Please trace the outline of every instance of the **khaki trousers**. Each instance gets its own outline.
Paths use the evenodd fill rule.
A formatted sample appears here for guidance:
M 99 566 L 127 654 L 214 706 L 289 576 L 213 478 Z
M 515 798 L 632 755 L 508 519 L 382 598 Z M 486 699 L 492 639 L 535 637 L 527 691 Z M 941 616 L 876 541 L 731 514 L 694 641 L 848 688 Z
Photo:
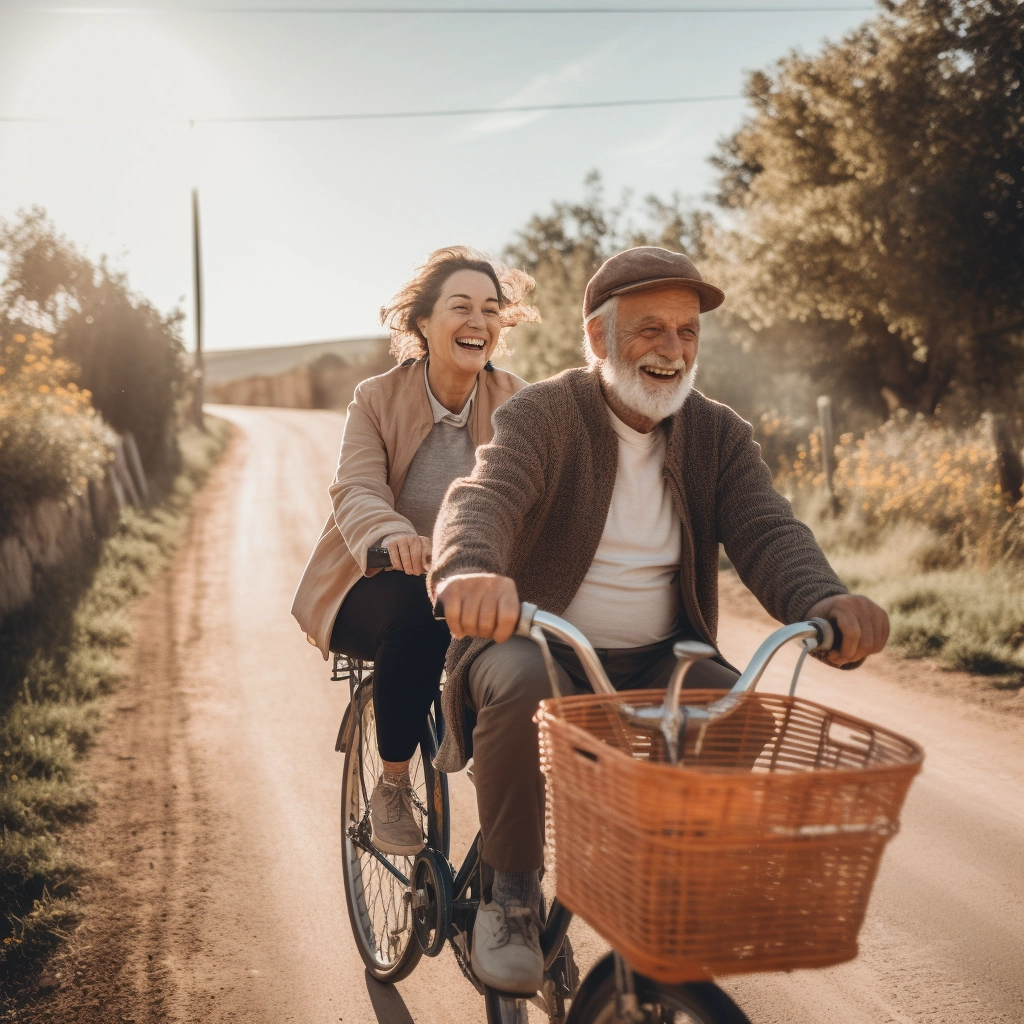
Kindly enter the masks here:
M 513 637 L 504 643 L 491 645 L 476 658 L 469 671 L 469 701 L 478 718 L 473 734 L 474 773 L 485 864 L 498 871 L 526 871 L 539 869 L 543 865 L 544 785 L 539 763 L 537 726 L 532 720 L 540 701 L 552 696 L 542 654 L 532 639 Z M 598 655 L 615 689 L 665 688 L 675 665 L 671 639 L 661 643 L 634 649 L 597 650 Z M 714 661 L 706 660 L 691 666 L 685 681 L 686 689 L 729 689 L 738 674 Z M 572 650 L 562 644 L 550 643 L 563 692 L 590 692 L 591 688 Z

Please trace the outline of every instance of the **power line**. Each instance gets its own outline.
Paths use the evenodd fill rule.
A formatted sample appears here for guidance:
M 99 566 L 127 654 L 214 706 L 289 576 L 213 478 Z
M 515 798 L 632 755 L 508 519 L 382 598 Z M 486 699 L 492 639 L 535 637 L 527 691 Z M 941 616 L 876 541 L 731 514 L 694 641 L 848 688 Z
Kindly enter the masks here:
M 871 12 L 874 6 L 863 4 L 826 6 L 778 6 L 770 7 L 748 6 L 717 7 L 713 6 L 639 7 L 431 7 L 241 7 L 209 6 L 128 8 L 124 7 L 72 7 L 22 8 L 33 13 L 93 15 L 172 13 L 326 15 L 530 15 L 601 15 L 717 14 Z
M 382 112 L 352 112 L 328 114 L 270 115 L 193 118 L 127 118 L 119 119 L 20 117 L 0 116 L 0 123 L 47 124 L 91 124 L 104 125 L 127 124 L 150 124 L 175 125 L 358 121 L 409 119 L 578 110 L 587 109 L 672 105 L 739 100 L 744 98 L 739 94 L 646 99 L 617 100 L 450 109 Z

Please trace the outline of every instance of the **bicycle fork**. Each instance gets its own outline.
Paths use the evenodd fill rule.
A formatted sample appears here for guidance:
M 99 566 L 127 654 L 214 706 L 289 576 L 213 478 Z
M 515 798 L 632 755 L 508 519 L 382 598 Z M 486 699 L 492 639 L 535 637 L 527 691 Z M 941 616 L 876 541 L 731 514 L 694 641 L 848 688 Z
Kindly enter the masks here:
M 620 1024 L 642 1024 L 645 1016 L 640 1006 L 636 991 L 634 973 L 619 953 L 614 952 L 614 969 L 616 988 L 616 1016 Z

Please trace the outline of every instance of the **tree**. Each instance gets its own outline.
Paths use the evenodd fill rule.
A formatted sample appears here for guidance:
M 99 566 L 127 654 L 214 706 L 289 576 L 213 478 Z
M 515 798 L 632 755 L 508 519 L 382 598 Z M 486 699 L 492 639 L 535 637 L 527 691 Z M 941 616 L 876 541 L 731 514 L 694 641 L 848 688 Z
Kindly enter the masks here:
M 538 380 L 566 368 L 583 364 L 581 304 L 588 280 L 603 262 L 616 252 L 631 245 L 652 244 L 686 252 L 697 260 L 703 258 L 702 237 L 709 214 L 686 208 L 678 195 L 666 202 L 650 195 L 642 207 L 644 226 L 635 226 L 629 194 L 624 194 L 617 205 L 606 205 L 601 177 L 595 170 L 586 177 L 584 198 L 578 203 L 555 201 L 549 214 L 536 214 L 505 251 L 503 258 L 533 275 L 538 285 L 533 297 L 543 317 L 542 324 L 520 324 L 512 334 L 513 354 L 508 361 L 511 368 L 529 380 Z
M 714 161 L 720 173 L 718 197 L 731 229 L 712 232 L 715 273 L 763 350 L 799 360 L 827 386 L 850 387 L 855 397 L 881 413 L 898 406 L 932 415 L 943 403 L 968 413 L 1008 405 L 1020 386 L 1024 336 L 1024 8 L 1015 0 L 882 0 L 882 14 L 816 56 L 789 55 L 768 72 L 752 73 L 745 89 L 755 111 L 732 137 L 723 142 Z
M 175 408 L 187 378 L 180 329 L 182 315 L 178 310 L 164 316 L 149 302 L 131 292 L 126 277 L 113 271 L 103 259 L 96 266 L 60 235 L 39 207 L 20 214 L 13 223 L 0 223 L 0 256 L 4 257 L 6 274 L 0 285 L 0 319 L 11 329 L 28 333 L 39 330 L 55 338 L 55 354 L 76 365 L 75 382 L 92 393 L 92 403 L 110 425 L 120 432 L 132 430 L 148 473 L 162 473 L 172 468 L 176 457 Z

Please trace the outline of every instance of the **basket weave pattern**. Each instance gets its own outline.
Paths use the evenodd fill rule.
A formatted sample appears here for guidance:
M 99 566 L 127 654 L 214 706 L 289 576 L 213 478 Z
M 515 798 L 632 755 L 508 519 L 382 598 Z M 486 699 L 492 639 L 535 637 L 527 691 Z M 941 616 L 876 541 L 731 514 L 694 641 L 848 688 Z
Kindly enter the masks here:
M 637 972 L 670 984 L 732 973 L 823 966 L 852 959 L 882 850 L 896 830 L 905 794 L 924 757 L 920 747 L 900 735 L 799 698 L 751 693 L 707 730 L 698 756 L 690 739 L 681 766 L 667 764 L 662 739 L 627 723 L 614 705 L 658 705 L 664 691 L 638 691 L 615 696 L 585 695 L 543 701 L 538 712 L 541 758 L 547 792 L 546 855 L 560 901 L 590 924 Z M 721 697 L 721 691 L 685 691 L 686 704 L 707 704 Z

